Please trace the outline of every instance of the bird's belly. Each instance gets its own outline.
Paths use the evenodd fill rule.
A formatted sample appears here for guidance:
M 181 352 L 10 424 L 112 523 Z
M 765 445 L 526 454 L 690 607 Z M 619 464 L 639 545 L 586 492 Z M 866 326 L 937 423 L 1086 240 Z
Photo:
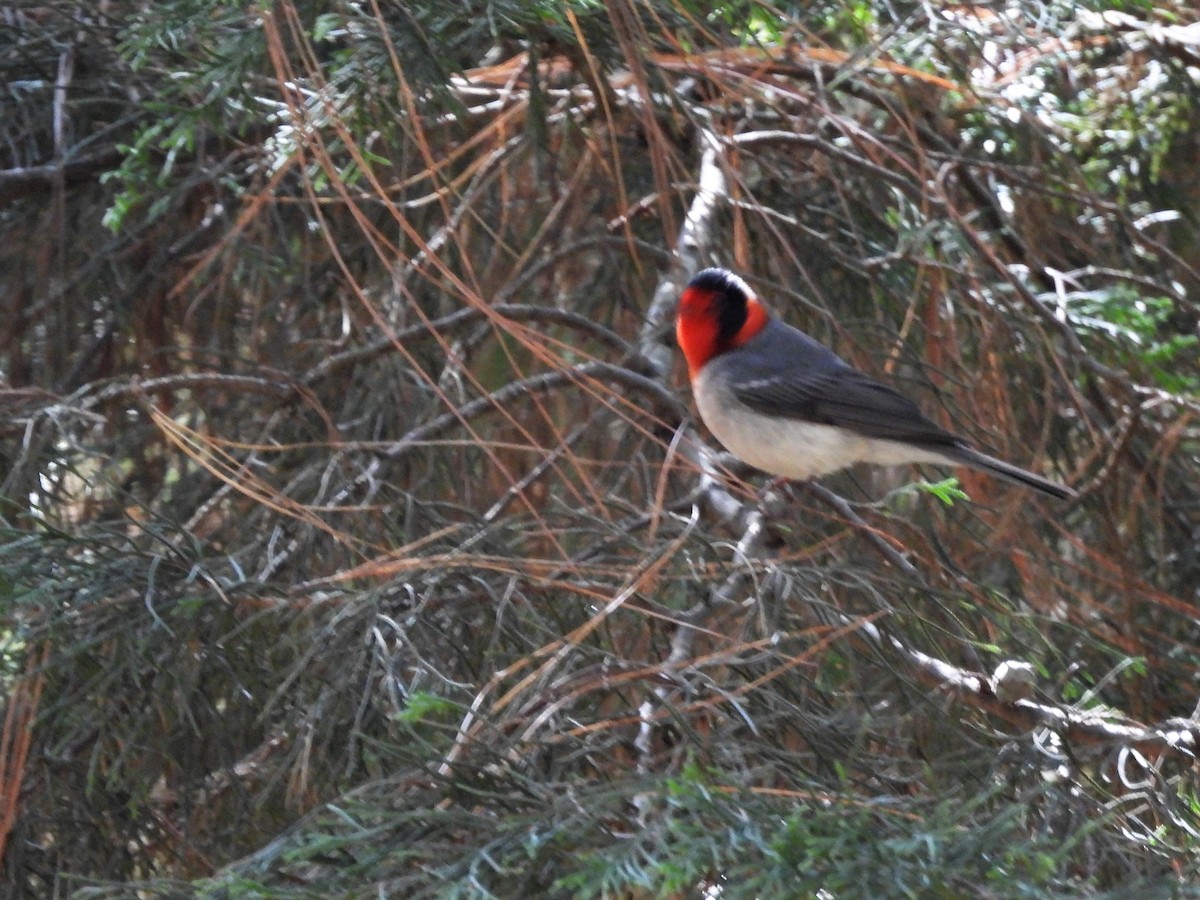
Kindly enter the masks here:
M 709 384 L 701 376 L 694 385 L 694 394 L 701 417 L 710 430 L 729 452 L 747 464 L 771 474 L 792 479 L 808 479 L 834 472 L 859 462 L 887 465 L 921 462 L 946 462 L 945 458 L 932 451 L 895 441 L 857 434 L 847 429 L 803 420 L 771 417 L 754 411 L 740 404 L 724 391 Z
M 829 426 L 793 420 L 774 420 L 752 414 L 726 413 L 704 417 L 711 431 L 726 449 L 745 463 L 771 474 L 793 479 L 807 479 L 830 473 L 846 467 L 864 458 L 864 441 L 844 431 Z

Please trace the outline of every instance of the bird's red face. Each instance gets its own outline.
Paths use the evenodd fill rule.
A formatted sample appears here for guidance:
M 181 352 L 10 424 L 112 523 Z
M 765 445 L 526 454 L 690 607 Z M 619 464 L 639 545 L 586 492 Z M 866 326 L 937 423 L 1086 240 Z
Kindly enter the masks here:
M 694 277 L 681 294 L 676 320 L 676 337 L 688 363 L 690 377 L 695 378 L 707 363 L 716 356 L 740 346 L 762 330 L 768 322 L 768 314 L 745 282 L 737 276 L 722 269 L 706 269 Z

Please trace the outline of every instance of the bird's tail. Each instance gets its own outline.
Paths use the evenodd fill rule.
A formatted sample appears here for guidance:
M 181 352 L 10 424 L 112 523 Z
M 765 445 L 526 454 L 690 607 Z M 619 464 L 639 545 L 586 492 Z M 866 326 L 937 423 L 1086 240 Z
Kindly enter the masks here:
M 1014 483 L 1029 487 L 1060 499 L 1068 499 L 1077 496 L 1076 492 L 1068 487 L 965 446 L 941 450 L 950 460 L 991 474 Z

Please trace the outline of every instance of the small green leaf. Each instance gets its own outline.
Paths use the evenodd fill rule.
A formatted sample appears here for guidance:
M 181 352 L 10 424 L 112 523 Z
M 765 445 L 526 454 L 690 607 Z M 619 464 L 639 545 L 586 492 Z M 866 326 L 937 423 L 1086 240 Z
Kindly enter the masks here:
M 950 477 L 936 483 L 920 482 L 915 485 L 918 489 L 935 497 L 948 507 L 953 505 L 956 500 L 970 501 L 969 495 L 959 487 L 958 478 Z

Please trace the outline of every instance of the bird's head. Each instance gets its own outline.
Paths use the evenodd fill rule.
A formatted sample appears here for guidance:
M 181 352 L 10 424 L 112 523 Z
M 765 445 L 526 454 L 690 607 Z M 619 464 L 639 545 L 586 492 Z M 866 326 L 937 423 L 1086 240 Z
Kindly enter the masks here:
M 712 358 L 740 346 L 760 332 L 769 320 L 767 312 L 745 281 L 730 271 L 720 268 L 707 268 L 695 275 L 682 292 L 677 312 L 676 331 L 677 340 L 687 360 L 690 376 L 694 378 Z

